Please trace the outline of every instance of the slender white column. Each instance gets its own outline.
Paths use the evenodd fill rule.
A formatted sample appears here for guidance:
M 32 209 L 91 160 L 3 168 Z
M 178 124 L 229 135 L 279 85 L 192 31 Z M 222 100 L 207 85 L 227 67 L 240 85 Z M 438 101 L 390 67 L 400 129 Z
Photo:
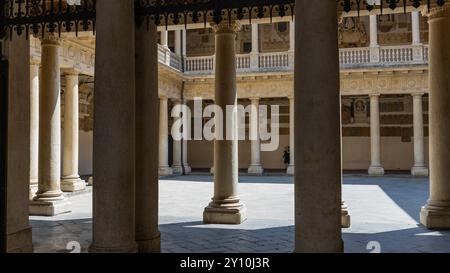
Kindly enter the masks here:
M 172 169 L 174 174 L 182 174 L 183 172 L 182 159 L 182 141 L 177 140 L 173 140 L 173 160 Z M 180 101 L 176 100 L 173 105 L 176 106 L 180 105 Z M 183 118 L 179 117 L 176 117 L 175 119 L 174 117 L 174 122 L 178 121 L 179 120 Z
M 186 57 L 187 55 L 187 30 L 183 30 L 185 29 L 181 30 L 182 36 L 182 56 Z
M 38 166 L 39 158 L 38 160 L 39 142 L 39 63 L 31 63 L 30 68 L 30 195 L 30 200 L 33 199 L 38 189 Z
M 64 138 L 63 165 L 63 173 L 61 185 L 62 190 L 66 192 L 71 192 L 83 190 L 86 188 L 86 182 L 80 179 L 78 172 L 79 136 L 79 113 L 78 84 L 79 78 L 77 73 L 65 74 L 66 84 L 65 92 L 64 119 L 64 130 L 63 134 Z
M 293 52 L 295 49 L 295 21 L 291 20 L 290 23 L 289 27 L 290 31 L 290 44 L 289 51 Z
M 185 171 L 186 174 L 188 174 L 192 172 L 192 169 L 189 164 L 188 159 L 188 142 L 187 140 L 183 140 L 183 164 Z
M 429 116 L 430 120 L 429 125 L 430 134 L 429 138 L 430 156 L 430 195 L 427 205 L 422 208 L 420 215 L 420 222 L 428 228 L 433 229 L 450 229 L 450 117 L 450 35 L 447 34 L 450 27 L 450 5 L 446 4 L 445 6 L 431 9 L 429 13 L 429 35 L 430 57 L 429 73 L 430 91 Z
M 421 43 L 420 24 L 420 14 L 418 11 L 414 11 L 411 13 L 412 25 L 412 44 L 415 45 L 420 45 Z
M 251 150 L 251 163 L 248 169 L 248 174 L 263 175 L 264 170 L 261 164 L 261 147 L 259 131 L 259 104 L 260 98 L 256 97 L 254 98 L 250 98 L 252 107 L 250 115 L 250 128 Z
M 259 27 L 257 23 L 251 25 L 252 29 L 251 33 L 252 37 L 252 50 L 250 53 L 250 68 L 256 70 L 258 69 L 259 65 Z
M 252 35 L 252 53 L 258 54 L 259 52 L 259 27 L 257 23 L 254 23 L 251 25 L 252 29 L 251 33 Z
M 293 96 L 290 96 L 289 99 L 289 141 L 290 163 L 287 169 L 287 174 L 290 175 L 294 175 L 295 173 L 295 151 L 294 147 L 295 143 L 295 136 L 294 138 L 295 130 L 294 132 L 295 124 L 295 112 L 294 114 L 295 106 L 295 101 Z
M 377 15 L 370 15 L 370 47 L 377 47 L 379 46 L 378 41 L 378 20 Z
M 337 8 L 336 1 L 319 1 L 297 0 L 295 4 L 296 28 L 294 92 L 295 108 L 295 242 L 295 252 L 343 252 L 343 245 L 341 227 L 341 186 L 342 181 L 341 170 L 341 107 L 339 87 L 339 62 L 337 18 Z
M 60 41 L 58 37 L 53 35 L 49 35 L 42 40 L 42 62 L 40 88 L 39 111 L 39 168 L 38 191 L 30 205 L 30 215 L 36 215 L 51 216 L 70 211 L 70 203 L 66 201 L 62 194 L 60 182 L 61 176 L 61 121 L 60 98 L 60 68 L 59 61 Z
M 214 196 L 211 203 L 204 209 L 203 218 L 204 223 L 213 224 L 239 224 L 246 220 L 246 207 L 242 204 L 238 195 L 238 159 L 237 110 L 224 116 L 223 126 L 224 140 L 216 139 L 214 142 Z M 237 104 L 236 75 L 236 60 L 235 41 L 237 33 L 240 29 L 240 24 L 236 22 L 228 22 L 224 21 L 217 25 L 212 25 L 215 31 L 216 47 L 215 80 L 215 102 L 222 110 L 233 105 L 236 110 Z
M 161 46 L 168 48 L 168 31 L 161 31 L 160 34 L 161 36 L 160 40 Z
M 115 253 L 122 253 L 137 252 L 137 248 L 135 232 L 135 209 L 136 205 L 135 176 L 136 169 L 135 160 L 136 104 L 135 89 L 135 30 L 134 1 L 112 0 L 96 0 L 96 44 L 94 114 L 93 171 L 95 181 L 93 187 L 93 241 L 90 247 L 90 252 Z
M 417 93 L 412 95 L 413 99 L 413 103 L 414 135 L 414 165 L 411 170 L 411 174 L 415 176 L 428 176 L 428 169 L 425 165 L 424 150 L 424 135 L 423 112 L 423 93 Z
M 159 123 L 159 176 L 165 176 L 173 174 L 173 170 L 169 167 L 168 162 L 168 99 L 165 97 L 160 97 L 160 115 L 159 113 L 160 118 Z
M 371 164 L 368 171 L 369 175 L 377 176 L 384 175 L 384 170 L 381 164 L 381 156 L 380 133 L 380 124 L 379 101 L 379 94 L 371 94 L 370 97 L 370 114 L 371 148 Z
M 182 37 L 181 30 L 175 30 L 175 53 L 181 56 L 182 54 Z

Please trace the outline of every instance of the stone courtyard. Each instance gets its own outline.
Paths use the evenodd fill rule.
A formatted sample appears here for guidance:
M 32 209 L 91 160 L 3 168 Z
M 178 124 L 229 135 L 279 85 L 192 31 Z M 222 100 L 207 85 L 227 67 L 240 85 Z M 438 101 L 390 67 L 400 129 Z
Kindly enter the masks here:
M 195 174 L 187 176 L 174 176 L 160 180 L 160 199 L 159 220 L 162 237 L 162 252 L 168 253 L 189 252 L 211 253 L 234 252 L 244 253 L 273 252 L 290 253 L 294 247 L 294 189 L 292 177 L 280 175 L 258 176 L 241 176 L 239 188 L 241 197 L 248 210 L 248 220 L 240 225 L 202 225 L 202 212 L 212 196 L 213 189 L 212 176 Z M 368 253 L 379 249 L 382 253 L 399 252 L 450 252 L 450 232 L 430 231 L 419 225 L 419 208 L 426 203 L 428 195 L 428 178 L 413 178 L 407 175 L 390 175 L 378 178 L 351 174 L 344 176 L 343 197 L 347 204 L 351 215 L 352 227 L 344 230 L 343 237 L 345 244 L 345 252 Z M 66 248 L 69 242 L 75 241 L 80 243 L 82 252 L 87 252 L 92 237 L 91 230 L 92 196 L 89 187 L 86 193 L 69 197 L 73 207 L 73 212 L 52 217 L 30 217 L 32 227 L 35 252 L 70 252 Z

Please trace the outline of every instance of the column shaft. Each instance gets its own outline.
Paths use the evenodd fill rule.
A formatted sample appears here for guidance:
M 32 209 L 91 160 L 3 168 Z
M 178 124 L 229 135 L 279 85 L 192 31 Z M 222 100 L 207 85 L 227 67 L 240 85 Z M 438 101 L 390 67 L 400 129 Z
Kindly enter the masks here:
M 428 170 L 425 165 L 424 146 L 424 135 L 423 112 L 423 94 L 413 94 L 413 116 L 414 122 L 413 126 L 414 130 L 414 165 L 411 170 L 411 174 L 415 176 L 428 176 Z
M 370 15 L 370 47 L 378 47 L 378 20 L 377 15 Z
M 375 176 L 384 175 L 384 170 L 381 164 L 381 153 L 380 124 L 379 101 L 379 94 L 375 94 L 370 96 L 370 121 L 371 143 L 371 164 L 367 174 Z
M 414 11 L 411 13 L 412 25 L 412 43 L 413 45 L 417 45 L 421 44 L 420 24 L 420 14 L 418 11 Z
M 96 0 L 96 50 L 94 112 L 94 139 L 93 170 L 94 174 L 93 207 L 93 242 L 89 251 L 106 253 L 117 252 L 137 252 L 135 233 L 135 113 L 135 28 L 134 1 L 110 0 Z
M 319 1 L 297 0 L 295 8 L 296 17 L 295 50 L 296 54 L 295 59 L 294 93 L 295 105 L 295 193 L 295 252 L 343 252 L 343 245 L 341 234 L 341 135 L 339 65 L 337 23 L 337 7 L 335 1 Z
M 203 219 L 205 223 L 214 224 L 239 224 L 246 220 L 246 207 L 241 203 L 237 194 L 238 178 L 238 150 L 237 127 L 237 101 L 236 78 L 236 62 L 235 41 L 237 32 L 240 28 L 239 23 L 229 22 L 223 22 L 218 25 L 213 25 L 216 35 L 215 92 L 215 102 L 224 112 L 227 108 L 234 107 L 233 113 L 224 114 L 223 129 L 224 140 L 215 139 L 214 144 L 214 196 L 211 203 L 204 209 Z
M 428 228 L 433 229 L 450 229 L 450 118 L 450 35 L 447 34 L 450 27 L 450 5 L 447 4 L 443 7 L 431 9 L 429 15 L 429 45 L 430 49 L 429 74 L 430 80 L 429 125 L 430 134 L 429 138 L 430 156 L 430 197 L 427 205 L 422 208 L 420 215 L 420 222 Z
M 295 173 L 295 136 L 294 138 L 295 130 L 294 132 L 295 124 L 295 112 L 294 114 L 295 106 L 295 102 L 294 97 L 289 97 L 289 149 L 290 157 L 289 161 L 290 161 L 289 165 L 287 169 L 287 174 L 290 175 L 294 175 Z
M 173 175 L 173 170 L 169 167 L 168 158 L 168 99 L 162 96 L 159 100 L 160 104 L 159 105 L 159 159 L 159 175 L 162 176 Z
M 139 253 L 160 252 L 161 248 L 161 240 L 158 225 L 158 161 L 154 159 L 158 158 L 159 114 L 158 85 L 157 35 L 156 25 L 151 23 L 147 31 L 147 26 L 144 22 L 142 25 L 137 25 L 136 30 L 136 114 L 136 204 L 135 212 L 136 218 L 135 230 Z
M 38 160 L 39 142 L 39 64 L 33 62 L 30 66 L 30 131 L 30 201 L 34 196 L 38 189 L 38 166 L 39 158 Z
M 182 54 L 182 46 L 181 39 L 182 41 L 182 36 L 181 34 L 182 30 L 176 30 L 175 33 L 175 53 L 181 56 Z
M 66 201 L 62 194 L 60 182 L 61 176 L 61 129 L 60 90 L 60 68 L 59 57 L 60 43 L 59 38 L 53 35 L 49 35 L 42 40 L 42 63 L 40 87 L 39 112 L 39 168 L 38 191 L 30 206 L 30 215 L 38 215 L 51 216 L 70 211 L 70 203 Z
M 172 169 L 174 174 L 182 174 L 183 172 L 182 159 L 182 141 L 174 140 L 173 141 L 173 160 Z M 176 117 L 173 122 L 181 120 L 181 117 Z M 177 101 L 175 102 L 175 106 L 180 105 L 180 103 L 181 102 Z
M 71 192 L 83 190 L 86 188 L 86 182 L 80 179 L 78 172 L 79 138 L 79 107 L 78 90 L 78 74 L 68 74 L 65 76 L 66 82 L 64 112 L 64 130 L 63 134 L 64 138 L 63 165 L 63 173 L 61 187 L 63 191 Z
M 248 169 L 248 174 L 263 175 L 264 170 L 261 164 L 261 145 L 259 131 L 259 98 L 250 98 L 252 107 L 250 117 L 250 122 L 251 154 L 251 163 Z
M 167 48 L 168 46 L 168 31 L 161 31 L 160 34 L 161 35 L 160 42 L 162 46 Z

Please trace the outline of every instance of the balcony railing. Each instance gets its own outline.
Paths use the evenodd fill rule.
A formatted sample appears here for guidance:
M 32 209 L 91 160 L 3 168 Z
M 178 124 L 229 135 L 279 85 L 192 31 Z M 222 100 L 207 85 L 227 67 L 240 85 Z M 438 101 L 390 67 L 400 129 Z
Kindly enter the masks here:
M 366 67 L 383 66 L 423 65 L 428 63 L 428 45 L 403 45 L 401 46 L 388 46 L 355 48 L 346 48 L 340 49 L 339 55 L 341 68 L 346 69 Z M 281 71 L 292 71 L 294 67 L 294 52 L 285 52 L 268 53 L 250 54 L 241 54 L 236 56 L 237 73 L 243 73 Z M 200 57 L 189 57 L 184 59 L 184 73 L 192 75 L 212 74 L 214 72 L 215 56 L 202 56 Z M 170 65 L 178 70 L 180 65 L 181 61 L 177 61 L 176 66 Z M 161 56 L 168 56 L 166 53 Z M 160 56 L 160 61 L 164 62 Z

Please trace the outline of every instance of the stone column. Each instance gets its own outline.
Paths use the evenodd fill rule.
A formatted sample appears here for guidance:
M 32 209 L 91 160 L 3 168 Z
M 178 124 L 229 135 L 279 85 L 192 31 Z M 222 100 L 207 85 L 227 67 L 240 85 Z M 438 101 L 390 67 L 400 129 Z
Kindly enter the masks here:
M 185 174 L 188 174 L 192 172 L 192 169 L 190 165 L 189 166 L 188 157 L 188 142 L 187 140 L 183 140 L 183 165 L 185 170 Z
M 295 49 L 295 22 L 293 19 L 290 23 L 289 29 L 290 31 L 290 38 L 289 56 L 289 67 L 293 69 L 294 68 L 295 58 L 295 53 L 294 55 Z
M 251 31 L 252 39 L 252 50 L 250 54 L 250 68 L 255 70 L 259 68 L 259 27 L 257 23 L 255 23 L 251 25 L 252 29 Z
M 142 24 L 137 23 L 135 40 L 136 56 L 136 157 L 136 191 L 135 224 L 136 240 L 139 252 L 144 253 L 160 252 L 161 248 L 160 244 L 161 242 L 160 233 L 158 227 L 158 182 L 158 161 L 154 159 L 158 158 L 159 116 L 158 83 L 157 35 L 156 25 L 152 23 L 149 24 L 147 30 L 147 24 L 143 21 Z
M 58 37 L 54 35 L 49 35 L 42 40 L 41 46 L 42 50 L 40 91 L 39 108 L 39 159 L 38 190 L 30 205 L 30 214 L 34 215 L 51 216 L 70 211 L 70 204 L 64 197 L 61 190 L 61 133 L 60 87 L 60 65 L 59 61 L 60 41 Z
M 259 131 L 259 104 L 260 98 L 256 97 L 254 98 L 250 98 L 252 108 L 250 116 L 250 127 L 251 149 L 251 163 L 248 169 L 249 174 L 259 175 L 263 175 L 264 170 L 261 164 L 261 147 Z
M 380 134 L 380 121 L 379 104 L 379 100 L 380 94 L 371 94 L 370 97 L 370 121 L 371 143 L 371 164 L 368 170 L 368 174 L 374 176 L 380 176 L 384 175 L 384 170 L 381 164 L 381 148 L 380 141 L 381 143 Z
M 240 29 L 239 23 L 225 21 L 217 25 L 213 25 L 215 32 L 216 45 L 215 80 L 215 104 L 224 110 L 229 106 L 234 106 L 235 111 L 229 115 L 224 114 L 223 129 L 223 140 L 214 140 L 214 196 L 211 203 L 204 209 L 203 219 L 204 223 L 211 224 L 239 224 L 246 220 L 246 208 L 240 201 L 238 194 L 238 151 L 237 122 L 237 101 L 236 78 L 236 60 L 235 41 L 237 33 Z
M 378 41 L 378 19 L 377 15 L 370 15 L 370 61 L 373 62 L 379 62 L 380 60 L 380 51 Z
M 39 63 L 32 62 L 30 66 L 30 191 L 29 195 L 31 200 L 33 199 L 38 189 L 38 170 L 39 133 Z
M 290 163 L 287 169 L 287 174 L 290 175 L 294 175 L 295 173 L 295 149 L 294 151 L 295 145 L 295 140 L 294 136 L 295 132 L 294 130 L 295 126 L 295 115 L 294 111 L 295 105 L 295 101 L 293 96 L 290 96 L 289 99 L 289 145 L 290 159 Z
M 443 7 L 430 9 L 429 18 L 429 36 L 430 58 L 429 73 L 430 79 L 429 126 L 430 134 L 429 138 L 430 156 L 430 197 L 427 205 L 422 208 L 420 215 L 420 222 L 428 228 L 433 229 L 450 229 L 450 122 L 450 43 L 450 35 L 447 34 L 450 27 L 450 4 Z
M 79 113 L 78 84 L 79 78 L 77 73 L 73 72 L 70 72 L 65 75 L 66 82 L 64 112 L 64 129 L 63 134 L 64 138 L 63 165 L 63 173 L 61 185 L 62 190 L 66 192 L 73 192 L 83 190 L 86 188 L 86 182 L 80 179 L 78 172 L 78 156 L 79 152 L 78 148 L 79 144 Z
M 173 170 L 169 167 L 168 160 L 168 99 L 165 97 L 160 97 L 159 102 L 160 102 L 159 109 L 159 167 L 159 175 L 162 176 L 173 175 Z
M 296 18 L 295 50 L 296 54 L 294 84 L 295 114 L 295 196 L 295 252 L 343 252 L 343 244 L 341 233 L 341 129 L 339 65 L 337 24 L 337 7 L 335 1 L 321 1 L 297 0 L 295 8 Z
M 168 31 L 161 31 L 160 34 L 161 35 L 160 42 L 161 46 L 166 47 L 164 48 L 168 48 Z
M 175 53 L 181 56 L 182 54 L 182 46 L 181 41 L 182 39 L 181 30 L 175 30 Z
M 93 169 L 94 178 L 93 201 L 93 241 L 89 252 L 112 253 L 118 253 L 137 252 L 137 247 L 135 233 L 135 131 L 136 100 L 135 95 L 135 24 L 134 1 L 112 0 L 96 0 L 96 48 L 94 114 Z
M 425 165 L 424 146 L 424 134 L 423 111 L 423 93 L 417 93 L 412 95 L 413 99 L 413 108 L 414 130 L 414 165 L 411 170 L 411 174 L 414 176 L 428 176 L 428 169 Z
M 181 146 L 182 141 L 173 140 L 173 159 L 172 170 L 174 174 L 183 174 L 182 157 L 182 144 Z M 174 106 L 180 105 L 180 101 L 176 100 L 174 102 Z M 181 119 L 181 117 L 177 117 L 173 120 L 176 121 Z
M 182 36 L 182 56 L 185 57 L 187 56 L 187 30 L 181 30 Z
M 418 11 L 414 11 L 411 13 L 412 25 L 412 44 L 415 45 L 420 45 L 421 43 L 420 24 L 420 14 Z

